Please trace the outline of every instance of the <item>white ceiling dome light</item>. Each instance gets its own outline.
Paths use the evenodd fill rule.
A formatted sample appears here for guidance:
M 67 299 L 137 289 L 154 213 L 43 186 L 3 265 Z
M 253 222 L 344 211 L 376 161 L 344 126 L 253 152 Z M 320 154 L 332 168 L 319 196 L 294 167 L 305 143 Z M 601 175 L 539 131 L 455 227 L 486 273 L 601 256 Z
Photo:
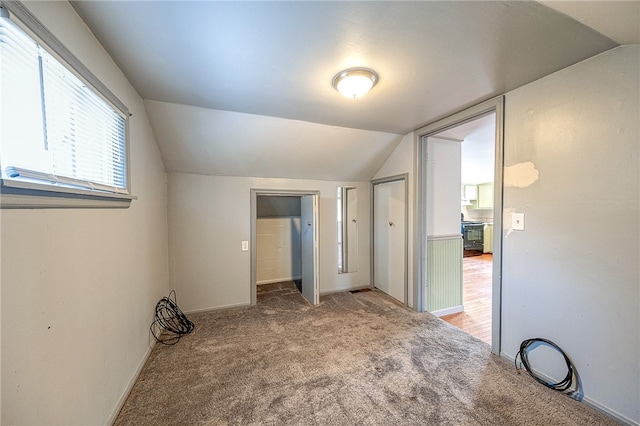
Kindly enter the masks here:
M 378 76 L 373 70 L 366 68 L 349 68 L 338 73 L 333 80 L 333 87 L 340 92 L 343 96 L 354 99 L 358 98 L 366 94 L 378 82 Z

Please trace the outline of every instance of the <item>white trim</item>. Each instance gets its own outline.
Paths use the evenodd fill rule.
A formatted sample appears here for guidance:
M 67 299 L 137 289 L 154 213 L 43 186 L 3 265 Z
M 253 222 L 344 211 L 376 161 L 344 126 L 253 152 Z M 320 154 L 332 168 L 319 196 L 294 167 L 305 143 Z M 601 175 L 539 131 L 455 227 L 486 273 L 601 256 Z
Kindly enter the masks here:
M 454 314 L 462 312 L 464 312 L 464 306 L 462 305 L 459 305 L 447 308 L 429 312 L 432 314 L 438 317 L 442 317 L 442 316 Z
M 0 209 L 15 208 L 68 208 L 72 207 L 83 208 L 128 208 L 132 200 L 138 197 L 122 194 L 108 193 L 100 191 L 91 191 L 38 183 L 15 181 L 3 178 L 0 182 Z
M 153 341 L 151 346 L 147 350 L 141 362 L 134 373 L 120 397 L 114 409 L 107 420 L 106 424 L 113 425 L 115 422 L 127 399 L 145 366 L 157 342 Z
M 566 394 L 567 397 L 582 403 L 591 408 L 601 413 L 619 423 L 626 426 L 640 426 L 640 423 L 634 421 L 597 402 L 581 393 L 577 393 L 576 395 Z M 511 356 L 501 351 L 500 357 L 513 365 L 515 356 Z M 556 379 L 552 378 L 534 369 L 534 373 L 538 376 L 550 382 L 554 382 Z M 532 377 L 531 380 L 536 381 Z M 540 386 L 544 386 L 541 383 Z
M 462 239 L 462 234 L 447 234 L 443 235 L 428 235 L 427 237 L 427 241 L 446 240 L 451 240 Z
M 604 406 L 590 398 L 586 396 L 582 396 L 582 399 L 578 402 L 581 402 L 590 407 L 621 424 L 627 426 L 640 426 L 640 423 L 634 421 L 620 414 L 615 412 L 607 407 Z
M 321 296 L 324 296 L 334 294 L 350 292 L 362 290 L 373 290 L 371 286 L 372 285 L 360 285 L 362 286 L 357 286 L 345 289 L 322 291 L 320 293 Z
M 102 191 L 108 194 L 129 194 L 127 189 L 86 180 L 63 176 L 15 166 L 8 166 L 6 169 L 11 178 L 4 179 L 5 185 L 12 186 L 8 183 L 16 181 L 21 182 L 32 182 L 37 183 L 41 182 L 53 188 L 77 188 L 84 191 Z
M 284 282 L 293 281 L 301 279 L 301 275 L 296 277 L 290 277 L 280 278 L 265 280 L 257 281 L 256 284 L 259 285 L 264 285 L 268 284 Z
M 220 311 L 229 310 L 240 308 L 245 308 L 250 307 L 250 303 L 239 303 L 235 304 L 224 305 L 218 307 L 199 309 L 184 312 L 185 315 L 197 314 L 204 313 Z
M 0 209 L 26 209 L 30 208 L 34 209 L 51 208 L 129 208 L 131 200 L 87 199 L 56 196 L 40 196 L 36 197 L 28 195 L 6 194 L 0 195 Z

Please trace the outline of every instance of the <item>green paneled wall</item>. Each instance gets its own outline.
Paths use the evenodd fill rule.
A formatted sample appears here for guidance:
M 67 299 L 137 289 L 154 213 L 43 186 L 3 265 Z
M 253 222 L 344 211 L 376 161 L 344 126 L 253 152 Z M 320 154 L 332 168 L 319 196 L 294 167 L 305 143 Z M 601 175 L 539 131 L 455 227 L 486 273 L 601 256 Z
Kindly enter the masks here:
M 462 238 L 458 237 L 440 238 L 429 239 L 427 243 L 427 310 L 431 312 L 459 306 L 463 304 L 463 281 L 462 268 L 463 246 Z

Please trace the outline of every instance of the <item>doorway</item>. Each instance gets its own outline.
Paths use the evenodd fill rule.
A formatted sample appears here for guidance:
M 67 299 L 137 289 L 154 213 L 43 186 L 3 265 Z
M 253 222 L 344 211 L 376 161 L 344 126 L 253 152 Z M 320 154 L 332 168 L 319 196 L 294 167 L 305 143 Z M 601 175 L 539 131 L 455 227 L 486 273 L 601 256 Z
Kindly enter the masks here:
M 319 191 L 280 191 L 251 189 L 251 269 L 250 290 L 251 304 L 256 305 L 259 282 L 269 284 L 276 282 L 281 278 L 293 279 L 303 297 L 313 305 L 319 304 L 318 255 L 318 207 Z M 265 226 L 274 230 L 259 234 L 268 238 L 270 233 L 275 240 L 270 251 L 283 251 L 286 255 L 278 257 L 279 253 L 273 253 L 272 258 L 263 263 L 265 256 L 260 259 L 260 270 L 258 252 L 259 218 L 261 231 Z M 265 218 L 280 219 L 271 221 Z M 261 240 L 261 247 L 265 246 Z
M 408 215 L 407 200 L 407 175 L 400 175 L 371 181 L 372 225 L 372 286 L 386 293 L 403 304 L 407 305 L 408 292 L 407 279 L 408 275 L 407 248 L 408 237 L 407 232 Z
M 439 315 L 442 319 L 484 342 L 491 344 L 492 284 L 493 249 L 492 245 L 493 223 L 493 196 L 495 165 L 495 127 L 496 115 L 494 111 L 449 128 L 428 138 L 428 144 L 438 141 L 453 149 L 456 153 L 450 161 L 459 163 L 460 169 L 457 173 L 454 167 L 447 168 L 458 175 L 449 177 L 450 191 L 454 197 L 451 204 L 452 210 L 443 212 L 449 214 L 454 229 L 459 229 L 462 237 L 462 259 L 457 260 L 462 262 L 461 289 L 461 310 L 457 312 L 445 312 Z M 436 300 L 442 296 L 433 293 L 447 291 L 438 286 L 432 286 L 429 295 Z M 442 157 L 429 159 L 431 164 L 444 162 Z M 437 183 L 440 190 L 448 185 Z M 430 148 L 430 155 L 439 154 Z M 432 178 L 429 192 L 434 183 Z
M 428 227 L 430 216 L 434 216 L 433 207 L 429 200 L 429 175 L 433 166 L 428 161 L 429 138 L 446 135 L 446 131 L 489 115 L 494 115 L 493 194 L 492 204 L 493 212 L 492 227 L 487 230 L 487 237 L 492 240 L 491 269 L 491 343 L 492 353 L 500 354 L 501 273 L 502 267 L 501 251 L 502 235 L 502 191 L 503 179 L 502 175 L 503 161 L 503 97 L 500 96 L 460 112 L 416 131 L 416 139 L 418 155 L 417 198 L 417 233 L 419 237 L 416 246 L 416 276 L 415 287 L 417 311 L 427 311 L 430 286 L 429 277 L 432 267 L 429 260 L 431 254 L 428 241 Z M 461 200 L 465 190 L 460 179 L 458 196 Z M 458 235 L 462 235 L 463 230 L 461 226 L 457 231 Z M 462 226 L 460 211 L 457 219 Z M 479 191 L 479 184 L 475 187 Z

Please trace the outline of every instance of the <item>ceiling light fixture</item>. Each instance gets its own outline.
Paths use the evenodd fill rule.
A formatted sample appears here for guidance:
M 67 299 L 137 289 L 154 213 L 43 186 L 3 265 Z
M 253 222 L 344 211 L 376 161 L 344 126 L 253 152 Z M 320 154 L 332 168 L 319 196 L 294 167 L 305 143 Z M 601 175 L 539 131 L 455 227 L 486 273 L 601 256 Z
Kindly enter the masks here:
M 332 85 L 344 96 L 350 98 L 355 99 L 364 95 L 378 82 L 378 76 L 373 70 L 365 68 L 349 68 L 338 73 L 333 79 Z

